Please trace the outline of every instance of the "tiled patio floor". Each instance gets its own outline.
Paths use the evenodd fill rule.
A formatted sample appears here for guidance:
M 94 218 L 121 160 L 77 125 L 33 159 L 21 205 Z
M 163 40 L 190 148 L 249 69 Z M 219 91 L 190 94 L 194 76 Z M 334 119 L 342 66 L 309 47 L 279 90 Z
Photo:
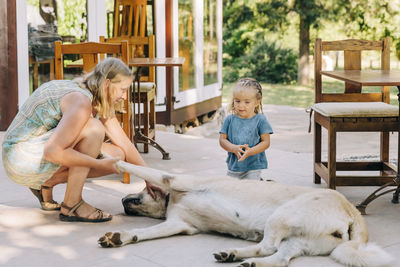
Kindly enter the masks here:
M 115 218 L 110 222 L 99 224 L 59 222 L 57 212 L 46 212 L 39 209 L 39 204 L 27 188 L 15 184 L 8 179 L 1 164 L 0 171 L 0 266 L 141 266 L 150 267 L 157 266 L 180 267 L 234 266 L 237 264 L 219 264 L 214 261 L 212 253 L 220 249 L 246 245 L 250 242 L 219 235 L 203 234 L 192 236 L 177 236 L 169 238 L 149 241 L 115 249 L 104 249 L 99 247 L 96 241 L 104 232 L 137 227 L 144 227 L 159 223 L 156 219 L 124 216 L 120 200 L 124 195 L 140 190 L 145 184 L 141 181 L 135 178 L 130 185 L 121 184 L 121 176 L 113 175 L 91 180 L 85 185 L 84 198 L 90 203 L 113 214 Z M 317 187 L 327 187 L 324 183 L 316 186 L 312 182 L 312 134 L 307 134 L 308 116 L 303 109 L 269 105 L 263 108 L 275 131 L 271 147 L 267 152 L 270 169 L 263 172 L 264 177 L 269 177 L 283 183 Z M 149 166 L 169 171 L 173 173 L 189 173 L 201 175 L 216 174 L 224 174 L 226 169 L 225 162 L 226 153 L 217 144 L 218 127 L 214 121 L 183 135 L 166 132 L 157 131 L 157 140 L 171 155 L 171 161 L 163 161 L 159 152 L 153 149 L 147 154 L 142 154 Z M 369 228 L 370 240 L 381 246 L 400 261 L 400 205 L 390 204 L 391 193 L 374 201 L 367 209 L 368 214 L 365 218 Z M 368 135 L 344 136 L 344 140 L 340 141 L 338 155 L 344 158 L 366 154 L 371 156 L 375 155 L 379 138 L 369 134 Z M 341 266 L 326 257 L 301 257 L 291 261 L 290 266 Z M 338 191 L 342 193 L 353 203 L 359 203 L 375 187 L 339 187 Z M 55 199 L 61 201 L 65 188 L 63 184 L 55 188 Z M 397 135 L 393 134 L 391 146 L 392 156 L 396 147 Z M 368 148 L 358 149 L 357 144 L 370 144 Z M 0 132 L 0 141 L 5 133 Z M 400 265 L 394 262 L 393 267 Z

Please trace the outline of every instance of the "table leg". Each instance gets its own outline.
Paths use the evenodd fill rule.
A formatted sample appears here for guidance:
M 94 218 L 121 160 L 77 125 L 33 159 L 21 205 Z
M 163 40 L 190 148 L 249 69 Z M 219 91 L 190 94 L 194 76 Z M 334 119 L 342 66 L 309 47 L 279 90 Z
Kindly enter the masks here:
M 141 67 L 139 66 L 136 72 L 134 84 L 137 83 L 137 92 L 135 92 L 135 88 L 133 88 L 133 92 L 132 97 L 134 103 L 133 107 L 134 127 L 134 141 L 135 145 L 138 143 L 147 143 L 147 144 L 152 146 L 161 152 L 163 157 L 161 158 L 164 160 L 169 160 L 171 159 L 168 152 L 167 152 L 156 142 L 152 139 L 146 136 L 142 133 L 140 128 L 141 122 L 140 98 L 140 75 Z M 138 109 L 137 124 L 136 122 L 135 101 L 136 98 L 138 101 Z M 134 96 L 136 95 L 137 97 Z
M 387 183 L 379 188 L 371 194 L 362 202 L 358 205 L 356 206 L 359 211 L 364 215 L 366 214 L 365 210 L 368 204 L 377 198 L 390 192 L 394 191 L 393 195 L 392 202 L 396 204 L 399 203 L 400 185 L 400 127 L 399 125 L 398 134 L 398 148 L 397 153 L 398 151 L 397 157 L 397 172 L 396 176 L 393 180 L 392 182 Z M 399 93 L 398 91 L 399 113 L 398 115 L 399 119 L 399 123 L 400 121 L 400 86 L 397 86 Z M 390 186 L 396 186 L 396 188 L 384 191 L 380 193 L 377 193 Z
M 395 180 L 397 183 L 397 189 L 393 195 L 392 202 L 396 204 L 399 203 L 400 185 L 400 127 L 399 125 L 398 134 L 398 151 L 397 170 L 397 175 L 395 179 Z M 397 86 L 399 93 L 398 91 L 398 96 L 399 114 L 399 124 L 400 122 L 400 86 Z

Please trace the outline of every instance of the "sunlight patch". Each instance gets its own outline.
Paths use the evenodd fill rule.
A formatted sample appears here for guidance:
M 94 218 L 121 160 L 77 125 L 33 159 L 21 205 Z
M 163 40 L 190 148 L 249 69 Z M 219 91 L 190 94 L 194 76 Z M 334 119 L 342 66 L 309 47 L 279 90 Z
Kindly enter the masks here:
M 53 247 L 54 252 L 60 254 L 63 258 L 68 259 L 77 259 L 79 255 L 76 251 L 67 246 L 59 246 L 57 247 Z
M 48 237 L 53 236 L 66 236 L 70 234 L 71 234 L 71 232 L 79 230 L 77 229 L 79 228 L 75 225 L 68 225 L 64 226 L 56 225 L 42 225 L 44 226 L 39 226 L 32 228 L 32 232 L 39 236 L 44 236 Z
M 126 258 L 126 252 L 120 251 L 119 252 L 113 253 L 111 256 L 111 258 L 118 260 L 122 260 Z
M 0 246 L 0 262 L 1 264 L 5 264 L 12 258 L 17 256 L 21 254 L 20 250 L 18 249 L 7 246 Z
M 20 208 L 17 209 L 9 210 L 6 212 L 0 212 L 0 224 L 6 227 L 15 228 L 19 228 L 37 225 L 43 224 L 47 222 L 46 218 L 42 214 L 35 210 Z

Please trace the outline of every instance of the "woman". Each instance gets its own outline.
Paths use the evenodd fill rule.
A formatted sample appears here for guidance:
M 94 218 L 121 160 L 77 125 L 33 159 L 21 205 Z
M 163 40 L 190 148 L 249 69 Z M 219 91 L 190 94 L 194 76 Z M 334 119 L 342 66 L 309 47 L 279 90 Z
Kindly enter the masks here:
M 51 81 L 40 86 L 28 99 L 18 113 L 4 136 L 3 147 L 3 163 L 7 174 L 14 182 L 28 187 L 39 200 L 43 210 L 60 210 L 60 220 L 67 221 L 103 222 L 112 220 L 112 215 L 95 208 L 82 200 L 82 192 L 85 180 L 89 177 L 97 177 L 113 173 L 119 173 L 115 163 L 121 159 L 133 164 L 146 165 L 135 147 L 124 132 L 115 116 L 115 111 L 120 110 L 132 82 L 133 78 L 131 71 L 120 59 L 108 58 L 98 64 L 93 71 L 85 77 L 81 84 L 75 81 L 59 80 Z M 53 200 L 52 193 L 54 185 L 67 182 L 64 199 L 61 205 Z M 155 197 L 152 189 L 161 190 L 157 187 L 147 184 L 148 191 Z M 101 151 L 107 154 L 112 158 L 104 158 L 98 157 Z M 104 143 L 105 134 L 113 143 Z

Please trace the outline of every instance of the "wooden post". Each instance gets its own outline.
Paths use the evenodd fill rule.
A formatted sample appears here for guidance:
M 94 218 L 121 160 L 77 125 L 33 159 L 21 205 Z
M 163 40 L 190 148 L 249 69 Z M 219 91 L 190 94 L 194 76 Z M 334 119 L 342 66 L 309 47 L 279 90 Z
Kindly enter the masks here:
M 318 103 L 322 101 L 321 97 L 322 91 L 322 81 L 320 72 L 322 63 L 321 64 L 322 52 L 322 42 L 320 38 L 315 39 L 314 56 L 314 70 L 315 90 L 315 103 Z
M 6 130 L 16 115 L 18 110 L 18 85 L 17 52 L 16 11 L 16 0 L 9 0 L 5 1 L 0 1 L 0 31 L 2 38 L 2 42 L 0 42 L 0 131 Z

